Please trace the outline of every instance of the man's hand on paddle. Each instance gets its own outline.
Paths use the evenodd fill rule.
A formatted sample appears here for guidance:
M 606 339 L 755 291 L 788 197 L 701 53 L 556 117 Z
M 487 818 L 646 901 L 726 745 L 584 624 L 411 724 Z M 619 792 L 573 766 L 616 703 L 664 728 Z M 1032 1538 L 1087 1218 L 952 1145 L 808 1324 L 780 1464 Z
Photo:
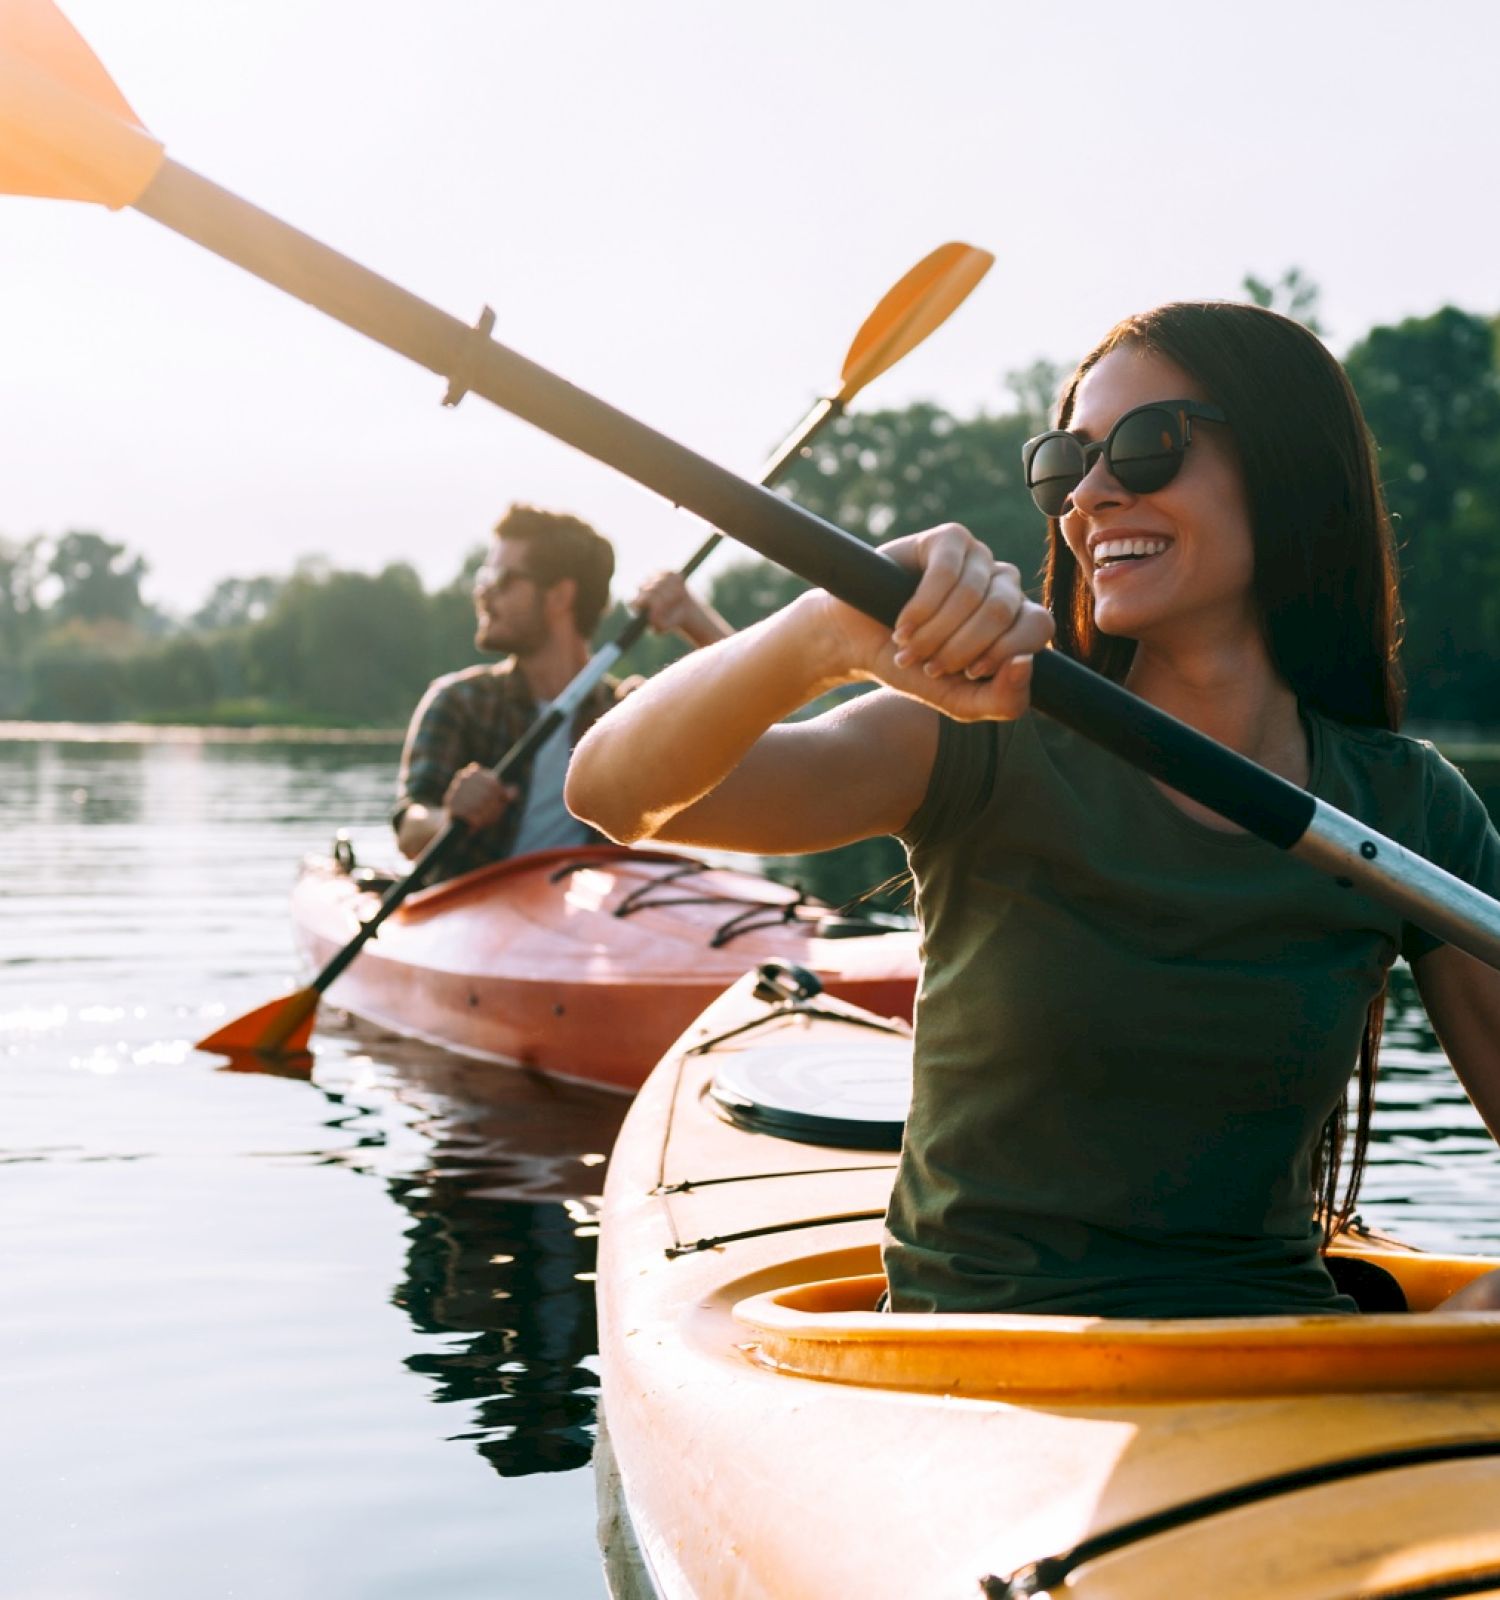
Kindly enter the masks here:
M 461 821 L 475 831 L 493 826 L 501 820 L 509 806 L 517 799 L 519 791 L 515 787 L 501 783 L 488 768 L 472 763 L 455 773 L 444 796 L 444 807 L 451 818 Z
M 1032 653 L 1050 643 L 1054 630 L 1051 614 L 1025 596 L 1016 567 L 996 560 L 988 548 L 957 524 L 947 524 L 882 545 L 882 553 L 922 575 L 918 588 L 902 610 L 893 633 L 846 606 L 828 599 L 832 615 L 860 671 L 961 721 L 1014 719 L 1028 708 Z
M 646 616 L 652 629 L 657 632 L 676 632 L 697 648 L 731 635 L 733 629 L 713 608 L 695 597 L 679 573 L 668 571 L 655 574 L 646 580 L 630 603 L 632 609 Z

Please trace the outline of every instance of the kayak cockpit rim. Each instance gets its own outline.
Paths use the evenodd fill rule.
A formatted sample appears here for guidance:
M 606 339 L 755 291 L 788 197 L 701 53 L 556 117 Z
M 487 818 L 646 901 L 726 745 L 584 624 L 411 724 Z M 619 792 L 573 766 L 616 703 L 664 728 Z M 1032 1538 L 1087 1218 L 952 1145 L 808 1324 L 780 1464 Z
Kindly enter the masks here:
M 1492 1259 L 1349 1247 L 1342 1252 L 1395 1276 L 1413 1309 L 1405 1313 L 1165 1320 L 996 1314 L 889 1313 L 876 1309 L 886 1281 L 877 1270 L 837 1277 L 818 1277 L 816 1257 L 801 1276 L 790 1262 L 779 1284 L 725 1289 L 741 1352 L 755 1364 L 783 1375 L 858 1386 L 1024 1401 L 1111 1403 L 1307 1394 L 1500 1390 L 1500 1312 L 1432 1313 L 1432 1306 L 1462 1284 L 1500 1265 Z

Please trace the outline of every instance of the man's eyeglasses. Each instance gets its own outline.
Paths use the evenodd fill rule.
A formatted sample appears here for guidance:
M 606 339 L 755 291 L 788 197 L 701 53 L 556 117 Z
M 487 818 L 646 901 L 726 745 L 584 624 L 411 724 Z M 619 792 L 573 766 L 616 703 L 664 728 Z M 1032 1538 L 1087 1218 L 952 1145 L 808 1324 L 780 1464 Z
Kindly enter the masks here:
M 1147 494 L 1162 489 L 1177 475 L 1192 437 L 1192 419 L 1226 423 L 1226 414 L 1218 407 L 1187 400 L 1170 400 L 1136 407 L 1121 415 L 1102 442 L 1086 442 L 1067 430 L 1052 430 L 1027 441 L 1022 452 L 1026 485 L 1039 509 L 1048 517 L 1060 517 L 1069 510 L 1072 496 L 1101 453 L 1112 478 L 1131 494 Z
M 527 581 L 535 583 L 539 581 L 534 574 L 519 568 L 497 568 L 482 565 L 474 574 L 472 586 L 476 595 L 492 591 L 504 596 L 516 583 Z

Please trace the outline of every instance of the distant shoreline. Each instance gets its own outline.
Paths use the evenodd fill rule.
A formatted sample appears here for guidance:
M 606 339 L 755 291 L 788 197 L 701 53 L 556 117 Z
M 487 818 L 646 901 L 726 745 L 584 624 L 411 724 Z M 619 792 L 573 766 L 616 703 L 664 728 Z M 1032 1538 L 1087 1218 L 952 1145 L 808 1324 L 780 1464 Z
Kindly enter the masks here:
M 296 725 L 208 726 L 130 722 L 104 723 L 0 721 L 0 742 L 236 744 L 298 744 L 401 745 L 405 730 L 372 728 L 321 728 Z
M 384 728 L 310 727 L 298 725 L 263 724 L 251 726 L 142 723 L 138 722 L 94 723 L 55 721 L 0 720 L 0 742 L 233 744 L 328 744 L 398 746 L 403 742 L 405 729 Z M 1452 760 L 1500 759 L 1500 729 L 1413 724 L 1403 730 L 1414 737 L 1430 740 Z

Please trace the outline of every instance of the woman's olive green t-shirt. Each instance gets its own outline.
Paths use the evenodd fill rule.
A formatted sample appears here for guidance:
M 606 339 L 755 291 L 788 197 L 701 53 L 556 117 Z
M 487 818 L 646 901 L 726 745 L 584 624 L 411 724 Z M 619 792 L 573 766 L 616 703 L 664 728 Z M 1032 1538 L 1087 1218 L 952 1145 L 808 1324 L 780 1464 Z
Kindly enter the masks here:
M 1356 1063 L 1367 1010 L 1397 952 L 1415 960 L 1439 942 L 1386 908 L 1251 836 L 1215 830 L 1188 817 L 1151 780 L 1055 722 L 1030 713 L 1013 724 L 943 724 L 927 797 L 903 836 L 916 880 L 925 969 L 917 1010 L 913 1104 L 886 1227 L 885 1260 L 893 1309 L 1143 1316 L 1245 1315 L 1353 1310 L 1322 1266 L 1311 1189 L 1312 1153 Z M 1493 894 L 1500 892 L 1500 839 L 1468 783 L 1430 745 L 1388 732 L 1352 729 L 1305 710 L 1313 793 Z

